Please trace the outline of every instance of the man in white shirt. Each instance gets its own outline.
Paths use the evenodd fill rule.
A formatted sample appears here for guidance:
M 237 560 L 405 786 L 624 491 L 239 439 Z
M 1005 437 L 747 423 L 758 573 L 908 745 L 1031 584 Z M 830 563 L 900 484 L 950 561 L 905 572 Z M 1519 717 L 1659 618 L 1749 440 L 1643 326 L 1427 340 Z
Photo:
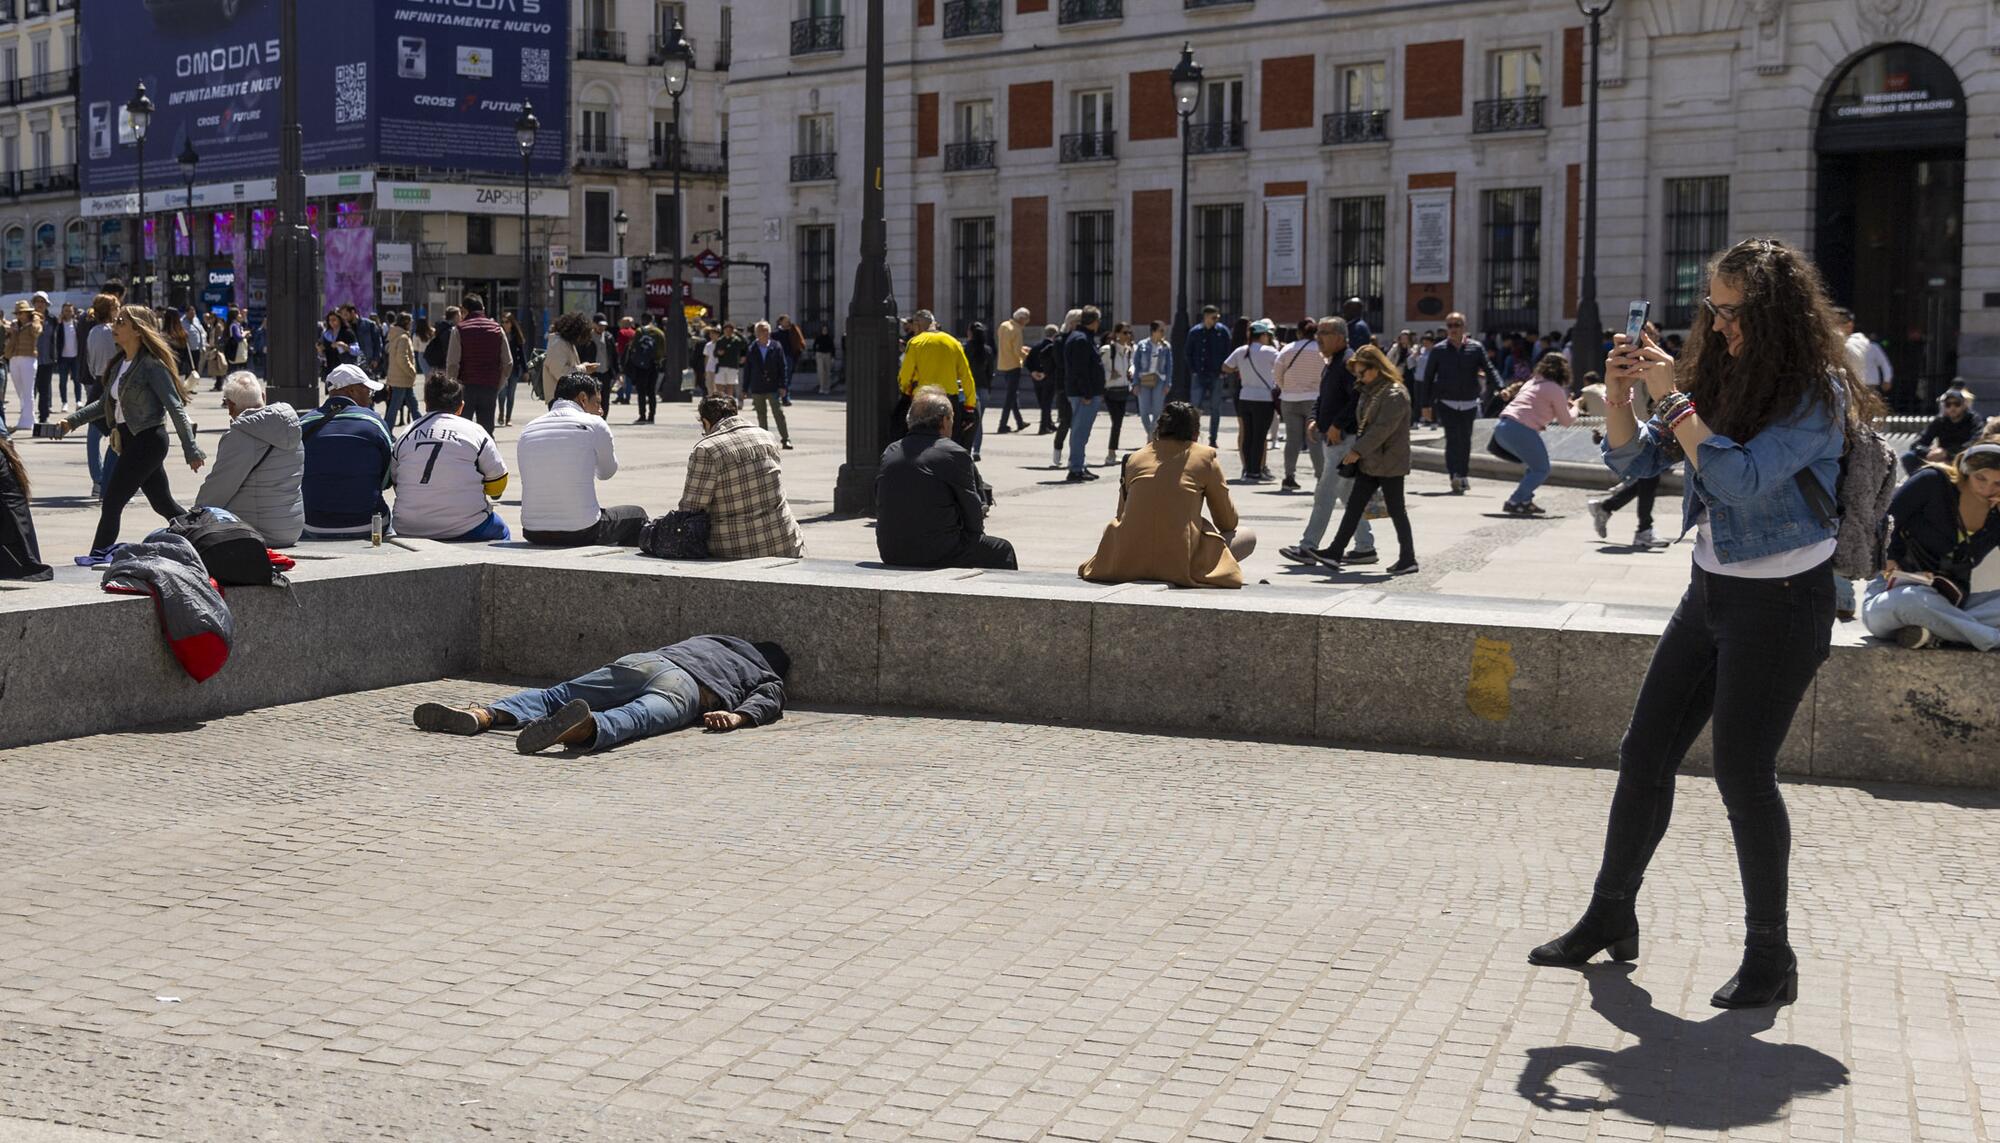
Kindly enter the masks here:
M 1841 307 L 1836 311 L 1840 320 L 1840 330 L 1844 337 L 1851 371 L 1857 382 L 1878 392 L 1885 404 L 1889 404 L 1894 377 L 1893 367 L 1882 348 L 1865 334 L 1857 332 L 1852 311 Z
M 530 544 L 566 547 L 593 545 L 633 546 L 649 516 L 644 508 L 627 504 L 600 509 L 593 482 L 610 479 L 618 470 L 612 433 L 603 416 L 597 378 L 574 372 L 558 380 L 550 410 L 525 426 L 517 444 L 517 461 L 523 481 L 521 518 L 524 538 Z
M 391 478 L 396 489 L 395 525 L 398 535 L 449 541 L 483 542 L 511 539 L 507 525 L 488 504 L 488 497 L 497 498 L 507 486 L 508 470 L 491 436 L 475 422 L 462 416 L 466 401 L 459 381 L 435 376 L 426 383 L 426 415 L 411 426 L 395 446 Z
M 1317 323 L 1308 318 L 1302 321 L 1298 329 L 1299 338 L 1279 352 L 1276 368 L 1276 380 L 1280 401 L 1280 415 L 1285 431 L 1285 473 L 1281 488 L 1288 491 L 1300 489 L 1296 465 L 1301 451 L 1308 448 L 1316 483 L 1323 469 L 1324 438 L 1306 431 L 1318 399 L 1321 378 L 1328 360 L 1321 349 Z M 1346 329 L 1343 321 L 1339 342 L 1342 350 L 1346 349 Z

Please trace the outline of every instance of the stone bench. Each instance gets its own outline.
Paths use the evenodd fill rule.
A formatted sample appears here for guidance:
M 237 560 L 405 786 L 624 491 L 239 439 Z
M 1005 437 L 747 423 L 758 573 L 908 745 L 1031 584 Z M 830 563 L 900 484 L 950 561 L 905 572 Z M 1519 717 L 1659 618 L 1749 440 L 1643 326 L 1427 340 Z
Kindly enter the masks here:
M 401 546 L 313 545 L 292 589 L 232 589 L 238 640 L 230 665 L 205 685 L 188 681 L 162 646 L 150 601 L 102 595 L 91 581 L 0 589 L 0 747 L 188 720 L 453 675 L 565 677 L 623 654 L 711 630 L 782 641 L 795 658 L 790 694 L 800 704 L 902 710 L 1032 722 L 1085 722 L 1172 734 L 1282 740 L 1610 765 L 1667 611 L 1610 605 L 1330 590 L 1184 591 L 1157 585 L 1099 586 L 1056 573 L 922 571 L 809 559 L 675 564 L 607 548 L 551 552 L 504 546 L 466 548 L 415 541 Z M 1977 679 L 1984 660 L 1958 652 L 1910 652 L 1861 640 L 1857 625 L 1845 623 L 1787 742 L 1781 768 L 1792 775 L 2000 788 L 2000 696 Z

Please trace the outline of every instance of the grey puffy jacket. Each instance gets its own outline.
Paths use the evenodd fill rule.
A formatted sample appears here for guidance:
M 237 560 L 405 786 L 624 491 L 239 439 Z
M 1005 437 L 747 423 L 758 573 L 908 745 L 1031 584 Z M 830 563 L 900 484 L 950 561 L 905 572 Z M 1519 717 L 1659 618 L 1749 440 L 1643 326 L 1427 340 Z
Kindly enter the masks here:
M 283 548 L 296 544 L 305 525 L 302 492 L 304 451 L 298 415 L 289 404 L 278 403 L 251 410 L 238 417 L 221 439 L 212 467 L 197 496 L 196 506 L 224 508 L 255 528 L 271 548 Z

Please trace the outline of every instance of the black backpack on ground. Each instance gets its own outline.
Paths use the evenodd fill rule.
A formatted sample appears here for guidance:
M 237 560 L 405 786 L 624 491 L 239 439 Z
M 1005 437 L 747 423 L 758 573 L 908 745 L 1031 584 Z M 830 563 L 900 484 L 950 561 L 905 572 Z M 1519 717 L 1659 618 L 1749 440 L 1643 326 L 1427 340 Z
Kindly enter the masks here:
M 267 547 L 260 533 L 243 521 L 217 514 L 206 508 L 199 508 L 167 522 L 165 530 L 185 538 L 195 547 L 212 579 L 222 586 L 267 586 L 284 582 L 281 575 L 272 568 Z

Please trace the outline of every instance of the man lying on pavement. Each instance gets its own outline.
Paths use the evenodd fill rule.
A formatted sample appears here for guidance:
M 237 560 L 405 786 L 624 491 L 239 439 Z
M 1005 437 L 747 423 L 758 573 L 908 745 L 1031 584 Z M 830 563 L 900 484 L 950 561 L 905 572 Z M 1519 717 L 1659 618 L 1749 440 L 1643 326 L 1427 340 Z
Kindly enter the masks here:
M 603 751 L 627 741 L 668 733 L 699 722 L 717 732 L 770 724 L 782 717 L 789 657 L 776 642 L 751 643 L 733 636 L 704 634 L 654 651 L 627 655 L 606 666 L 549 689 L 525 691 L 488 704 L 457 707 L 425 702 L 414 709 L 414 723 L 419 730 L 465 735 L 518 726 L 517 751 L 533 755 L 556 745 L 585 752 Z

